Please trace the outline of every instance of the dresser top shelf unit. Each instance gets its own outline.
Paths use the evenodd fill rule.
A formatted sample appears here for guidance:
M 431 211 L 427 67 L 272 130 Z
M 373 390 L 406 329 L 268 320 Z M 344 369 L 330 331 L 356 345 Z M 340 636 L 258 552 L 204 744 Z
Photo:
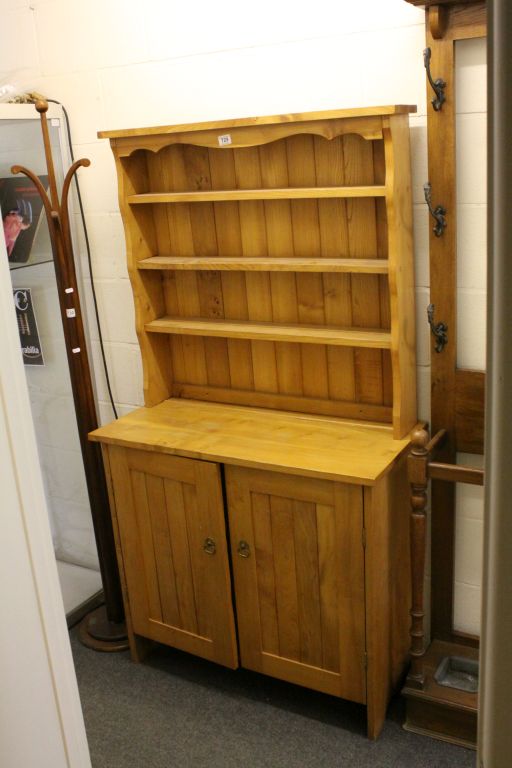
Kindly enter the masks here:
M 224 129 L 260 126 L 267 126 L 285 123 L 297 123 L 324 120 L 377 117 L 387 115 L 415 113 L 418 109 L 413 105 L 389 105 L 360 108 L 316 111 L 266 116 L 262 116 L 172 125 L 102 131 L 98 132 L 98 137 L 112 139 L 138 137 L 196 131 Z
M 154 407 L 135 410 L 118 421 L 100 428 L 91 434 L 91 439 L 104 443 L 260 469 L 273 469 L 280 472 L 372 486 L 397 462 L 409 445 L 409 439 L 394 440 L 391 427 L 292 413 L 283 413 L 258 408 L 198 402 L 179 398 L 174 398 Z
M 136 325 L 143 361 L 145 404 L 149 408 L 172 398 L 274 409 L 277 418 L 281 412 L 299 412 L 392 425 L 393 438 L 402 440 L 416 424 L 414 296 L 408 115 L 416 108 L 401 105 L 259 117 L 183 125 L 101 132 L 98 136 L 110 139 L 117 165 L 120 205 L 126 232 L 128 268 L 135 301 Z

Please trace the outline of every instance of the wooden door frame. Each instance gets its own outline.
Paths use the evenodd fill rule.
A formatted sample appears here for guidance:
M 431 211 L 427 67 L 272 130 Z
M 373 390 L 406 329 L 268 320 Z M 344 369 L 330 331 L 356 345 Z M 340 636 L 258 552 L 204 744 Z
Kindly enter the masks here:
M 21 765 L 36 765 L 45 768 L 91 768 L 89 753 L 58 576 L 24 370 L 21 355 L 4 239 L 0 238 L 0 394 L 0 486 L 2 490 L 2 536 L 0 540 L 0 556 L 8 578 L 2 578 L 2 628 L 0 632 L 0 675 L 2 682 L 0 693 L 0 708 L 7 718 L 3 725 L 0 761 L 5 768 Z
M 510 258 L 510 243 L 512 232 L 509 201 L 506 193 L 512 181 L 512 156 L 510 138 L 512 115 L 510 92 L 512 85 L 512 61 L 510 55 L 510 38 L 512 31 L 512 8 L 509 0 L 495 0 L 490 7 L 488 88 L 489 94 L 488 146 L 489 254 L 488 288 L 489 292 L 487 337 L 488 382 L 486 448 L 486 477 L 483 599 L 480 708 L 478 728 L 478 765 L 498 768 L 507 765 L 512 749 L 512 730 L 510 726 L 510 710 L 512 679 L 512 652 L 509 629 L 512 624 L 512 586 L 510 564 L 512 552 L 512 529 L 510 523 L 510 499 L 512 495 L 512 478 L 509 467 L 512 444 L 512 431 L 509 426 L 512 415 L 512 370 L 510 364 L 512 352 L 512 339 L 507 331 L 512 321 L 510 298 L 512 287 L 512 266 Z

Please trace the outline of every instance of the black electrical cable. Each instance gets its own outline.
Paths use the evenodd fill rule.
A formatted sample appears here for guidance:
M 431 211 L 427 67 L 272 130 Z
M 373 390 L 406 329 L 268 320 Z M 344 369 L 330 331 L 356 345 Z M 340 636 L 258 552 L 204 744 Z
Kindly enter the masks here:
M 113 397 L 108 370 L 105 353 L 100 321 L 93 275 L 90 245 L 79 184 L 76 174 L 73 179 L 75 181 L 80 212 L 83 228 L 86 247 L 88 265 L 91 283 L 91 288 L 100 344 L 100 348 L 106 380 L 111 406 L 116 419 L 118 416 Z M 72 162 L 75 160 L 73 151 L 72 138 L 68 114 L 64 106 L 59 101 L 52 99 L 46 99 L 48 102 L 57 104 L 61 107 L 64 115 L 66 126 L 69 149 Z

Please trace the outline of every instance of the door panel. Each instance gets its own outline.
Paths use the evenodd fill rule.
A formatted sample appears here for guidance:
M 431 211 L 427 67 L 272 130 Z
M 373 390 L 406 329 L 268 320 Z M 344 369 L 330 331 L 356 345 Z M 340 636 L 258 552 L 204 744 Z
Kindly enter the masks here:
M 222 494 L 218 464 L 111 446 L 109 450 L 116 508 L 134 632 L 231 667 L 238 666 Z
M 227 490 L 238 626 L 242 665 L 258 671 L 362 703 L 366 701 L 365 650 L 364 558 L 362 540 L 363 518 L 363 496 L 361 487 L 235 467 L 226 467 Z

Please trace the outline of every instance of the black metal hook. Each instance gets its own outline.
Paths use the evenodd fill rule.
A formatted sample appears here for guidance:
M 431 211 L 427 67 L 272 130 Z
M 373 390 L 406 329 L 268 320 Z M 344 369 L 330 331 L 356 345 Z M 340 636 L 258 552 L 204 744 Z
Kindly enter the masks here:
M 426 182 L 423 187 L 425 200 L 429 209 L 430 213 L 436 222 L 433 228 L 434 233 L 437 238 L 442 236 L 447 225 L 447 222 L 445 216 L 447 211 L 444 206 L 438 205 L 434 210 L 432 203 L 432 192 L 430 182 Z
M 431 101 L 433 107 L 435 111 L 440 111 L 444 102 L 447 100 L 444 91 L 447 83 L 441 78 L 433 80 L 430 69 L 431 54 L 431 50 L 428 46 L 423 52 L 424 64 L 429 82 L 435 93 L 435 97 Z
M 427 316 L 431 331 L 436 340 L 435 351 L 439 353 L 443 351 L 444 347 L 448 342 L 447 332 L 448 328 L 444 322 L 434 323 L 434 316 L 435 304 L 429 304 L 427 308 Z

